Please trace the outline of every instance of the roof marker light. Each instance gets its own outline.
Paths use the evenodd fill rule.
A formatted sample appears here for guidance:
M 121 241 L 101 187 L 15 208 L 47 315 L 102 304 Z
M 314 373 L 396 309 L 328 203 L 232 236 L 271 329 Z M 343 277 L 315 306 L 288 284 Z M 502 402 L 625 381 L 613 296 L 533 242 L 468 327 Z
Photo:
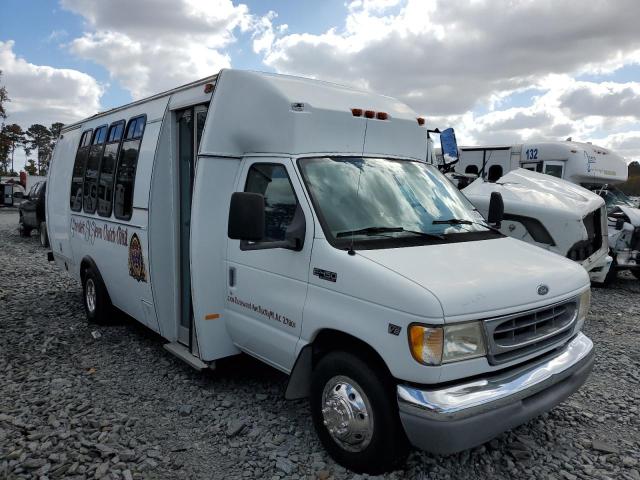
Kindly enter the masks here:
M 419 117 L 418 116 L 417 121 L 420 126 L 424 126 L 425 124 L 425 119 L 423 117 Z
M 365 117 L 371 119 L 375 117 L 376 112 L 372 110 L 366 110 L 364 113 Z
M 376 114 L 376 118 L 379 120 L 388 120 L 389 115 L 385 112 L 377 112 Z
M 352 108 L 351 111 L 353 116 L 357 117 L 361 117 L 363 113 L 363 110 L 359 108 Z
M 214 88 L 214 86 L 212 83 L 208 83 L 204 85 L 204 93 L 207 94 L 212 92 Z

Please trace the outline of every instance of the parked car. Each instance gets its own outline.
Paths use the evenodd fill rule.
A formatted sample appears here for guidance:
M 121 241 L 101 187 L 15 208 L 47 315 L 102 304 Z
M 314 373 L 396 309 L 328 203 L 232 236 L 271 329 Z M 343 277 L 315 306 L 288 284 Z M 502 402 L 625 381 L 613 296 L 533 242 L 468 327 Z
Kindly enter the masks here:
M 32 230 L 36 229 L 39 230 L 41 243 L 43 247 L 48 247 L 48 240 L 45 217 L 46 181 L 41 181 L 34 184 L 27 195 L 21 203 L 19 207 L 19 215 L 20 235 L 24 237 L 30 236 Z

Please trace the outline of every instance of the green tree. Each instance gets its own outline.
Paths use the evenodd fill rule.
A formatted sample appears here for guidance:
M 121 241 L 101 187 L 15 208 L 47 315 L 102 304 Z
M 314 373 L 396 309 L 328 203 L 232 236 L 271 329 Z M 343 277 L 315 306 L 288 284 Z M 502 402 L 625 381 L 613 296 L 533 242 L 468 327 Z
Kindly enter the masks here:
M 8 117 L 7 116 L 5 108 L 5 103 L 10 101 L 6 88 L 2 85 L 0 83 L 0 119 L 4 120 Z M 0 69 L 0 82 L 2 77 L 2 72 Z
M 47 172 L 52 150 L 52 133 L 46 126 L 39 124 L 33 124 L 28 129 L 26 133 L 27 139 L 26 149 L 29 152 L 36 150 L 37 154 L 37 170 L 39 175 L 46 175 Z
M 36 175 L 37 173 L 37 168 L 33 159 L 29 158 L 24 168 L 28 175 Z
M 25 133 L 19 125 L 15 124 L 3 126 L 3 143 L 7 145 L 8 151 L 10 154 L 11 169 L 7 173 L 8 157 L 5 161 L 5 173 L 13 174 L 9 172 L 15 172 L 14 167 L 14 154 L 16 148 L 24 146 L 25 142 Z

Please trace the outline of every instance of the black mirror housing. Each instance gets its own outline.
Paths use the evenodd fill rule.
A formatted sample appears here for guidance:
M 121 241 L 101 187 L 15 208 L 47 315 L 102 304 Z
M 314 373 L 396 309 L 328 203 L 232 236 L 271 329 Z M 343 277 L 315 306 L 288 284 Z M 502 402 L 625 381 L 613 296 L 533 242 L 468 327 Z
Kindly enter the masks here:
M 504 203 L 500 192 L 492 192 L 490 199 L 488 215 L 488 223 L 496 225 L 499 229 L 500 224 L 504 217 Z
M 259 241 L 264 238 L 265 226 L 265 203 L 264 196 L 256 193 L 242 192 L 236 192 L 232 194 L 229 211 L 228 228 L 228 237 L 232 239 L 250 241 Z

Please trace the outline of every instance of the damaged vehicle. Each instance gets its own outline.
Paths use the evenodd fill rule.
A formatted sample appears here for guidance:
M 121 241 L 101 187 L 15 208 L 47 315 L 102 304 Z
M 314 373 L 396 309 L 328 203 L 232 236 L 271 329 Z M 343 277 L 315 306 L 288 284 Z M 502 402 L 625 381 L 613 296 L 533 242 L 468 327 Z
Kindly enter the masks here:
M 584 186 L 602 197 L 606 204 L 608 220 L 607 224 L 608 240 L 610 248 L 610 254 L 613 259 L 611 272 L 607 281 L 613 281 L 618 271 L 627 270 L 640 280 L 640 211 L 636 202 L 615 187 L 607 185 L 585 184 Z
M 581 264 L 589 274 L 591 281 L 597 284 L 605 284 L 610 280 L 609 271 L 613 261 L 610 255 L 607 231 L 607 212 L 604 200 L 589 190 L 555 177 L 522 168 L 518 168 L 496 178 L 494 171 L 485 176 L 468 173 L 462 174 L 452 171 L 457 159 L 457 147 L 453 130 L 448 128 L 440 133 L 442 155 L 434 151 L 432 163 L 440 156 L 439 166 L 471 202 L 483 217 L 487 218 L 492 194 L 496 192 L 501 194 L 504 204 L 504 216 L 498 227 L 503 234 L 538 246 L 566 257 Z M 486 169 L 486 161 L 481 170 Z

